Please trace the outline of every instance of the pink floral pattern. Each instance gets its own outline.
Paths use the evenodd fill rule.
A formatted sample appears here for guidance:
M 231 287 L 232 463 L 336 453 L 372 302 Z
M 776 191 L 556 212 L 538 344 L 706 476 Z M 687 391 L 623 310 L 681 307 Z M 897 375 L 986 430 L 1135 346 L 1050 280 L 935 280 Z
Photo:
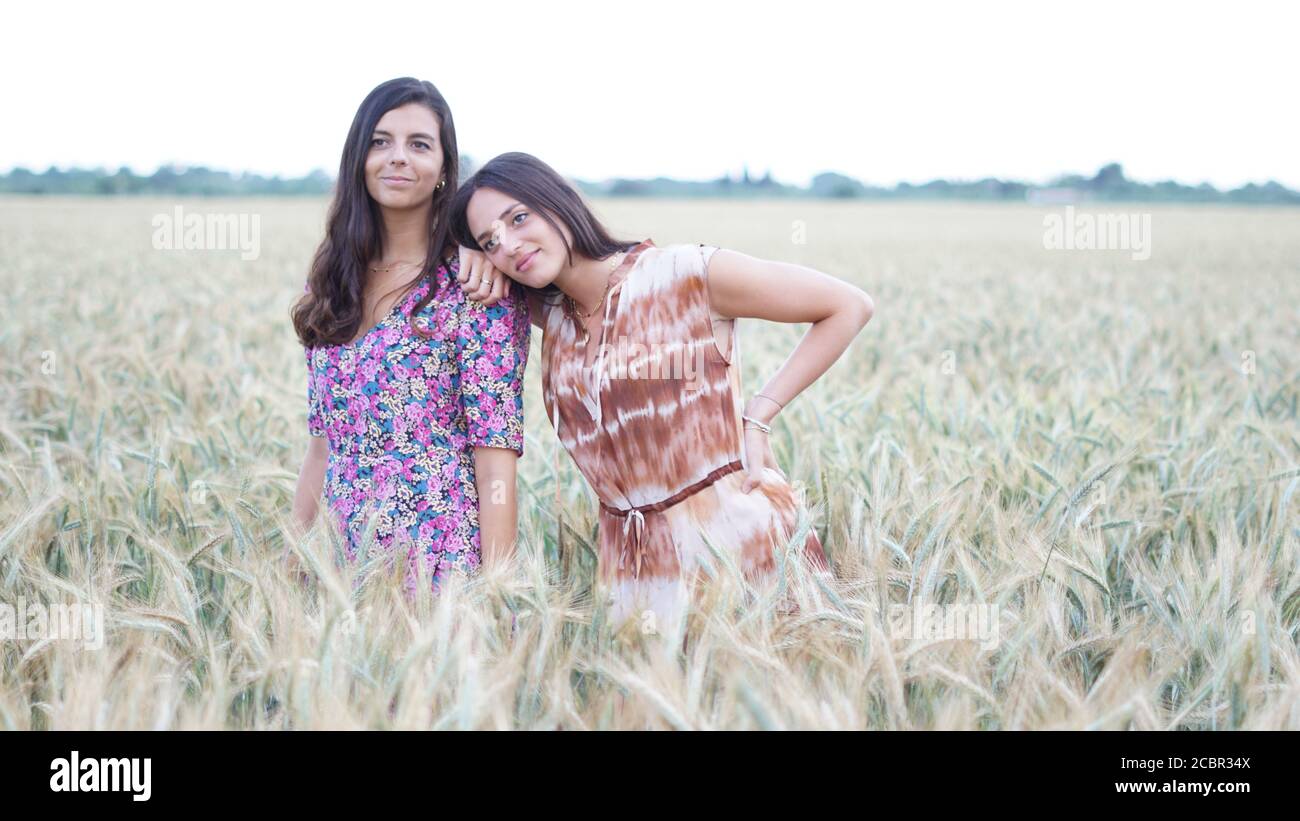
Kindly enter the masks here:
M 523 375 L 528 355 L 530 326 L 526 305 L 513 294 L 490 308 L 465 298 L 455 278 L 456 263 L 435 273 L 436 295 L 415 320 L 433 333 L 427 341 L 414 332 L 407 321 L 412 309 L 432 285 L 426 281 L 409 294 L 376 326 L 354 343 L 307 348 L 309 433 L 328 438 L 330 455 L 322 495 L 346 539 L 346 558 L 354 562 L 362 550 L 369 525 L 375 527 L 368 554 L 388 554 L 400 544 L 406 545 L 407 593 L 414 592 L 417 559 L 424 561 L 436 594 L 449 571 L 476 572 L 481 554 L 473 448 L 502 446 L 523 454 Z

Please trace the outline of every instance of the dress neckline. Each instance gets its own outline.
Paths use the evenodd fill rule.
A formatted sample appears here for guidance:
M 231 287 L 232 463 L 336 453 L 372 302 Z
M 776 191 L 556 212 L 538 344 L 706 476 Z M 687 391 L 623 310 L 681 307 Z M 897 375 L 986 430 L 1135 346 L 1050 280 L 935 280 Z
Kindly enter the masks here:
M 628 277 L 635 266 L 642 253 L 650 248 L 655 247 L 652 240 L 646 239 L 630 249 L 624 259 L 611 275 L 611 277 L 620 277 L 615 282 L 615 288 Z
M 617 316 L 613 308 L 616 297 L 621 295 L 621 287 L 630 275 L 643 251 L 655 247 L 652 239 L 648 238 L 629 249 L 624 258 L 610 275 L 613 282 L 606 297 L 607 304 L 603 306 L 610 315 Z M 580 372 L 585 375 L 595 367 L 596 361 L 589 365 L 585 362 L 590 338 L 584 339 L 584 327 L 576 314 L 569 313 L 574 325 L 574 346 L 580 353 L 579 360 Z M 598 346 L 604 344 L 606 332 L 605 316 L 601 318 Z
M 358 346 L 376 332 L 387 325 L 396 313 L 401 313 L 405 314 L 408 304 L 413 307 L 414 302 L 422 298 L 424 292 L 430 284 L 429 280 L 426 278 L 421 282 L 415 285 L 410 292 L 396 302 L 380 321 L 374 325 L 362 335 L 351 341 L 341 344 L 341 348 L 346 349 Z
M 571 315 L 574 321 L 568 332 L 570 342 L 564 355 L 576 364 L 572 388 L 578 395 L 593 422 L 600 425 L 604 371 L 603 352 L 598 347 L 596 360 L 587 366 L 586 359 L 590 338 L 584 339 L 576 316 Z M 604 345 L 609 326 L 616 324 L 621 303 L 622 290 L 628 279 L 635 271 L 643 252 L 654 247 L 653 239 L 646 239 L 631 248 L 620 265 L 611 274 L 611 278 L 619 277 L 610 288 L 605 300 L 600 328 L 598 346 Z

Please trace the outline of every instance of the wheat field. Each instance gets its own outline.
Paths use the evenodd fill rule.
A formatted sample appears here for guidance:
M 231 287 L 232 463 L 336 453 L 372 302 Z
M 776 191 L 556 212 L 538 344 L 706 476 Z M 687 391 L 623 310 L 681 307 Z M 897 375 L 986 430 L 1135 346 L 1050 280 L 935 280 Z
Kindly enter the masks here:
M 91 604 L 102 614 L 102 644 L 10 632 L 0 643 L 0 727 L 7 729 L 644 729 L 1300 729 L 1300 423 L 1300 212 L 1283 209 L 1109 205 L 1103 210 L 1151 214 L 1151 258 L 1137 261 L 1127 250 L 1049 250 L 1044 241 L 1044 206 L 992 204 L 602 200 L 594 205 L 622 238 L 706 243 L 811 266 L 859 284 L 875 298 L 876 315 L 842 360 L 779 416 L 772 435 L 777 458 L 801 491 L 836 572 L 828 583 L 782 561 L 782 591 L 800 602 L 793 615 L 744 585 L 723 548 L 682 636 L 637 629 L 612 634 L 593 590 L 595 501 L 558 445 L 541 408 L 535 333 L 525 395 L 528 437 L 521 466 L 519 567 L 471 579 L 409 605 L 385 568 L 342 566 L 323 527 L 296 542 L 285 527 L 306 442 L 304 362 L 287 317 L 323 225 L 323 200 L 0 199 L 0 364 L 0 603 Z M 258 215 L 260 251 L 155 249 L 152 218 L 175 210 Z M 803 328 L 740 320 L 744 385 L 756 391 L 796 343 Z M 305 585 L 283 570 L 288 552 L 313 569 Z M 962 631 L 961 617 L 987 614 L 978 637 Z

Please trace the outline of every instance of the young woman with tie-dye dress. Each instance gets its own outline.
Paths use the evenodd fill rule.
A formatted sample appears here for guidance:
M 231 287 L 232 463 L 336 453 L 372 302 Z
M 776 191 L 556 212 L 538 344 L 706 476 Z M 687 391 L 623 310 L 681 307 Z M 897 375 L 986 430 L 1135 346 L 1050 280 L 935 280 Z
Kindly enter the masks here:
M 830 367 L 869 320 L 875 308 L 869 296 L 856 287 L 807 268 L 761 260 L 706 245 L 657 246 L 652 240 L 626 244 L 612 239 L 570 185 L 543 162 L 515 152 L 495 158 L 466 182 L 452 204 L 451 229 L 457 243 L 480 246 L 494 266 L 525 288 L 534 322 L 544 330 L 541 355 L 543 398 L 556 433 L 599 498 L 599 578 L 608 588 L 615 624 L 653 614 L 658 630 L 672 630 L 685 611 L 687 581 L 709 552 L 706 541 L 731 554 L 747 577 L 754 581 L 775 569 L 775 553 L 794 536 L 800 506 L 789 482 L 777 466 L 768 439 L 769 423 L 794 397 Z M 761 391 L 744 401 L 740 381 L 739 317 L 814 323 L 801 344 Z M 815 570 L 829 570 L 817 533 L 809 529 L 801 553 Z M 471 275 L 462 286 L 478 295 L 483 288 Z

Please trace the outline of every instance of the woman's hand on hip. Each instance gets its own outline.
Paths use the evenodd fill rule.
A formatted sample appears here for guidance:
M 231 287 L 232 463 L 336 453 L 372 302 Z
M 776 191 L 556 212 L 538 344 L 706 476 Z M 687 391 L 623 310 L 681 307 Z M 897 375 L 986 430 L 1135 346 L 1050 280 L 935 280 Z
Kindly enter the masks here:
M 742 486 L 742 492 L 747 493 L 767 480 L 766 470 L 770 468 L 782 478 L 786 478 L 784 472 L 779 468 L 770 444 L 770 435 L 756 428 L 746 426 L 743 432 L 744 462 L 746 466 L 746 474 Z

